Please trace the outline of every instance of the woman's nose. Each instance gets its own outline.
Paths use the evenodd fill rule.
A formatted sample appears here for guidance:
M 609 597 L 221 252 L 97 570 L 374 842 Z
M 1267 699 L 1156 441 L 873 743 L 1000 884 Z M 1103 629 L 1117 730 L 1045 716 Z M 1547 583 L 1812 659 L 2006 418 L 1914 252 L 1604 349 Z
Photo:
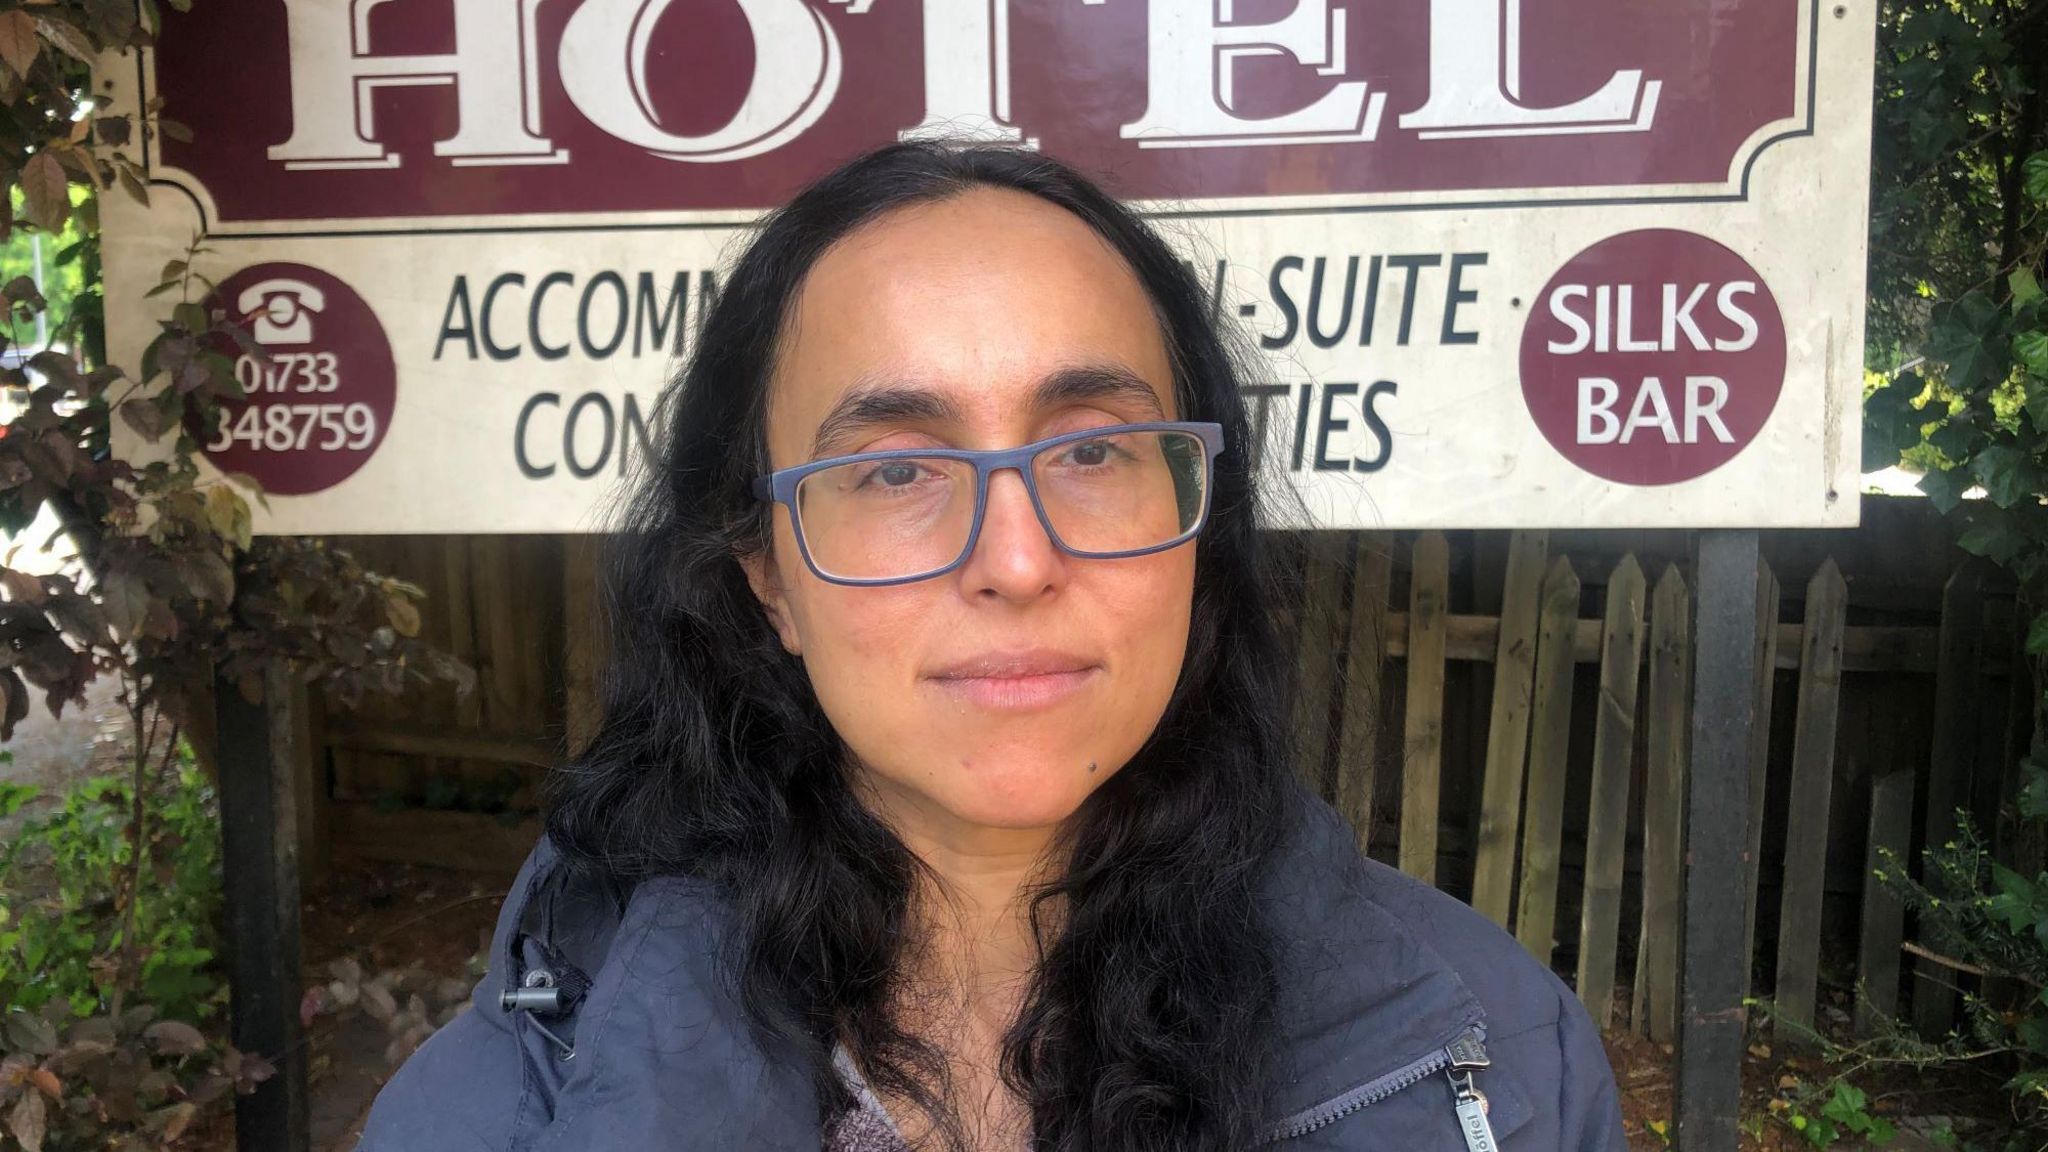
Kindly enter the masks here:
M 991 475 L 980 535 L 961 573 L 969 592 L 986 592 L 1014 600 L 1026 600 L 1053 591 L 1064 584 L 1068 557 L 1053 543 L 1036 513 L 1021 475 L 1009 469 Z

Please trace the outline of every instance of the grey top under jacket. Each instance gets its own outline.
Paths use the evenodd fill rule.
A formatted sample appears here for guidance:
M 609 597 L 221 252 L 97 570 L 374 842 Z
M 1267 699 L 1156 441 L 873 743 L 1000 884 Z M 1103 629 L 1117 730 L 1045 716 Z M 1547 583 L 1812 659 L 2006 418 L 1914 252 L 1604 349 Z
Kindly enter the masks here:
M 900 1130 L 862 1076 L 844 1043 L 834 1043 L 833 1054 L 835 1068 L 856 1098 L 856 1107 L 837 1117 L 824 1133 L 823 1152 L 909 1152 Z
M 498 918 L 487 971 L 466 1010 L 419 1047 L 378 1094 L 356 1152 L 668 1152 L 821 1149 L 827 1136 L 807 1075 L 764 1057 L 716 970 L 718 948 L 729 917 L 714 884 L 678 875 L 642 881 L 627 898 L 569 888 L 552 844 L 543 836 L 522 867 Z M 1280 1059 L 1261 1147 L 1277 1152 L 1627 1152 L 1614 1079 L 1597 1031 L 1571 991 L 1508 934 L 1463 903 L 1358 853 L 1350 826 L 1323 801 L 1296 791 L 1285 842 L 1266 885 L 1280 956 Z M 884 1149 L 894 1127 L 880 1108 L 852 1124 L 873 1143 L 848 1144 L 846 1115 L 833 1134 L 839 1148 Z

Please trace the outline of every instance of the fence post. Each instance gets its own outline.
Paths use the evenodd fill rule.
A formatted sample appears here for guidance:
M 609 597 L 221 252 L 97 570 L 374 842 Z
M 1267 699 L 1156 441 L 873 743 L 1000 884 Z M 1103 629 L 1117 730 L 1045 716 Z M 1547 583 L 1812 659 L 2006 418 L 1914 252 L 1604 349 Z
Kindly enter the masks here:
M 1745 1025 L 1742 998 L 1747 959 L 1727 946 L 1741 931 L 1745 902 L 1741 888 L 1729 881 L 1743 875 L 1749 828 L 1749 760 L 1754 683 L 1758 539 L 1755 529 L 1703 531 L 1696 536 L 1694 655 L 1684 838 L 1681 999 L 1682 1007 L 1677 1064 L 1676 1145 L 1690 1152 L 1736 1152 Z
M 1357 533 L 1348 638 L 1343 665 L 1335 788 L 1337 807 L 1353 824 L 1360 853 L 1366 852 L 1370 841 L 1384 664 L 1386 657 L 1387 600 L 1391 569 L 1392 534 Z
M 277 667 L 263 677 L 263 702 L 250 702 L 235 681 L 219 675 L 214 685 L 231 1021 L 231 1041 L 238 1050 L 274 1060 L 277 1074 L 235 1100 L 237 1148 L 243 1152 L 307 1152 L 309 1141 L 306 1052 L 300 1041 L 300 892 L 298 868 L 296 782 L 289 758 L 294 731 L 289 702 L 292 675 Z
M 1800 671 L 1777 958 L 1775 998 L 1780 1019 L 1811 1028 L 1815 1012 L 1828 822 L 1840 688 L 1846 586 L 1832 558 L 1824 562 L 1808 584 Z
M 1325 768 L 1328 761 L 1331 695 L 1341 636 L 1339 628 L 1345 559 L 1342 547 L 1351 534 L 1323 530 L 1311 532 L 1304 544 L 1303 594 L 1295 637 L 1298 658 L 1295 708 L 1293 712 L 1298 770 L 1305 785 L 1317 795 L 1328 799 L 1331 791 Z
M 1645 579 L 1634 555 L 1624 555 L 1607 583 L 1589 811 L 1577 989 L 1580 999 L 1603 1031 L 1611 1023 L 1622 888 L 1625 874 L 1632 761 L 1643 638 Z
M 1633 1029 L 1661 1044 L 1677 1040 L 1679 1006 L 1677 1001 L 1685 779 L 1691 643 L 1690 592 L 1676 566 L 1667 566 L 1653 591 L 1647 725 L 1642 874 L 1643 907 L 1631 1017 Z
M 1541 604 L 1522 846 L 1522 870 L 1515 926 L 1517 939 L 1547 966 L 1553 953 L 1574 668 L 1574 644 L 1581 585 L 1568 558 L 1560 554 L 1552 562 L 1541 587 Z
M 1897 896 L 1874 878 L 1888 849 L 1900 868 L 1905 866 L 1910 838 L 1915 775 L 1909 768 L 1890 772 L 1873 782 L 1863 885 L 1855 1023 L 1857 1035 L 1873 1035 L 1882 1019 L 1895 1015 L 1898 998 L 1904 909 Z
M 1411 561 L 1410 611 L 1408 619 L 1405 716 L 1402 743 L 1404 758 L 1400 819 L 1399 865 L 1404 872 L 1435 885 L 1441 790 L 1445 680 L 1446 617 L 1448 602 L 1448 544 L 1441 532 L 1426 532 L 1415 540 Z
M 1968 779 L 1980 705 L 1976 688 L 1982 653 L 1982 633 L 1984 562 L 1972 559 L 1952 575 L 1943 589 L 1934 694 L 1935 704 L 1923 847 L 1938 847 L 1953 839 L 1957 830 L 1954 812 L 1961 799 L 1959 784 Z M 1922 958 L 1915 965 L 1913 1024 L 1924 1037 L 1934 1038 L 1945 1034 L 1954 1023 L 1955 997 L 1952 973 Z
M 1516 531 L 1511 539 L 1495 663 L 1492 704 L 1475 853 L 1472 906 L 1505 928 L 1509 921 L 1533 685 L 1539 596 L 1548 535 L 1542 531 Z
M 1745 961 L 1743 990 L 1746 998 L 1750 990 L 1754 953 L 1755 930 L 1765 809 L 1768 792 L 1768 760 L 1778 644 L 1778 619 L 1781 596 L 1780 584 L 1767 562 L 1759 559 L 1756 580 L 1756 614 L 1757 624 L 1754 709 L 1749 746 L 1750 798 L 1748 851 L 1746 855 L 1744 939 L 1742 951 Z

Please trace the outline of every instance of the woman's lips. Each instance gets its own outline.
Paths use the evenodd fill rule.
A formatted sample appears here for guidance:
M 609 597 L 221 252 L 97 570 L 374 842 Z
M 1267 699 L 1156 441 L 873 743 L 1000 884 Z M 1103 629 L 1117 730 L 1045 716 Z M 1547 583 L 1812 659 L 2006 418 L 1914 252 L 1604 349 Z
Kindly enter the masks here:
M 1063 700 L 1084 688 L 1100 670 L 1099 666 L 1066 653 L 1034 652 L 991 654 L 956 663 L 930 676 L 930 682 L 951 697 L 990 710 L 1023 711 L 1047 707 Z

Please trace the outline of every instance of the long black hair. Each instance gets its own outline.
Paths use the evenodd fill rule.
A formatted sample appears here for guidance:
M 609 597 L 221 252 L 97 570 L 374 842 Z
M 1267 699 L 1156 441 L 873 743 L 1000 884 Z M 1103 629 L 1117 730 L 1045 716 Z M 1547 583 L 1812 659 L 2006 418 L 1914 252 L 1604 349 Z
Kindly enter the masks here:
M 832 245 L 883 213 L 988 187 L 1023 191 L 1075 214 L 1121 255 L 1149 295 L 1169 353 L 1181 418 L 1221 422 L 1228 448 L 1216 461 L 1211 519 L 1197 543 L 1191 630 L 1180 680 L 1156 730 L 1134 759 L 1105 781 L 1061 832 L 1067 867 L 1032 893 L 1042 958 L 1002 1047 L 1002 1077 L 1030 1108 L 1036 1150 L 1229 1150 L 1249 1146 L 1263 1117 L 1273 1068 L 1274 950 L 1257 894 L 1280 835 L 1291 774 L 1279 711 L 1287 676 L 1267 610 L 1271 590 L 1236 341 L 1218 333 L 1205 292 L 1165 242 L 1126 208 L 1072 169 L 1035 151 L 915 142 L 886 146 L 845 163 L 765 219 L 725 281 L 686 365 L 654 406 L 652 455 L 608 547 L 603 595 L 612 649 L 601 675 L 602 718 L 589 744 L 552 778 L 547 831 L 566 859 L 628 884 L 652 874 L 686 874 L 713 881 L 731 908 L 729 970 L 755 1037 L 771 1058 L 801 1061 L 817 1087 L 823 1124 L 851 1102 L 830 1060 L 834 1038 L 846 1037 L 873 1085 L 922 1105 L 943 1140 L 957 1146 L 963 1129 L 946 1102 L 946 1058 L 896 1019 L 922 862 L 856 798 L 842 746 L 798 662 L 783 650 L 737 559 L 769 547 L 771 518 L 748 484 L 768 467 L 765 427 L 769 383 L 787 316 L 809 270 Z

